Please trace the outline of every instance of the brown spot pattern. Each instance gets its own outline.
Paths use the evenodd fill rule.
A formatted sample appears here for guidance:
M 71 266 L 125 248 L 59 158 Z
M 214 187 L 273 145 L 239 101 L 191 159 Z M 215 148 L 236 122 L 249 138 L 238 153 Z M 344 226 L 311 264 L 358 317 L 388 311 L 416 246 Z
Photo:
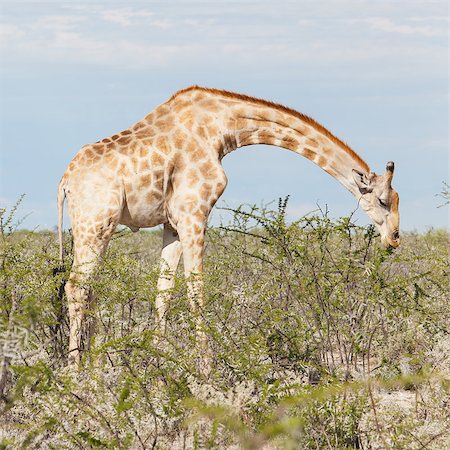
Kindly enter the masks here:
M 314 160 L 316 153 L 311 150 L 307 149 L 303 149 L 301 153 L 308 159 L 313 160 Z
M 145 127 L 147 127 L 147 124 L 144 122 L 139 122 L 133 126 L 133 130 L 136 131 L 142 130 Z
M 322 168 L 326 166 L 327 164 L 327 159 L 325 157 L 321 156 L 320 156 L 318 161 L 318 165 Z
M 117 142 L 122 145 L 125 145 L 130 143 L 132 138 L 130 137 L 122 137 L 118 139 Z
M 148 159 L 145 159 L 140 162 L 139 170 L 140 172 L 144 172 L 150 169 L 150 163 Z
M 186 134 L 180 130 L 178 128 L 175 132 L 173 139 L 175 147 L 178 149 L 182 149 L 187 138 Z
M 154 152 L 151 157 L 151 164 L 155 166 L 160 166 L 164 164 L 164 158 L 159 154 L 155 152 Z

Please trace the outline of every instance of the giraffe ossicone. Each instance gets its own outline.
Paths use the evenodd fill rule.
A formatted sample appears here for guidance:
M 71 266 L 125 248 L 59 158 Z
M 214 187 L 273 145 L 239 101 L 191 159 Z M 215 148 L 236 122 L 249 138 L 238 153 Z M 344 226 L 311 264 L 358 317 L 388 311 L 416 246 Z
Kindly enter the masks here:
M 122 224 L 134 230 L 164 224 L 163 244 L 156 310 L 160 331 L 164 331 L 167 294 L 174 285 L 174 274 L 182 254 L 192 307 L 196 311 L 202 308 L 202 271 L 205 229 L 210 212 L 227 185 L 227 179 L 221 164 L 222 158 L 237 148 L 254 144 L 267 144 L 285 148 L 302 155 L 316 164 L 346 187 L 356 198 L 380 231 L 382 243 L 387 247 L 397 247 L 399 243 L 399 226 L 398 195 L 391 185 L 395 165 L 389 161 L 384 175 L 375 175 L 361 157 L 324 127 L 306 115 L 287 107 L 269 101 L 227 91 L 193 86 L 180 91 L 130 128 L 82 148 L 70 163 L 60 182 L 58 191 L 59 235 L 62 256 L 62 210 L 65 197 L 68 203 L 73 235 L 74 262 L 66 287 L 70 320 L 69 363 L 75 365 L 80 363 L 81 330 L 90 296 L 88 281 L 104 252 L 117 225 Z M 198 326 L 200 340 L 206 340 Z

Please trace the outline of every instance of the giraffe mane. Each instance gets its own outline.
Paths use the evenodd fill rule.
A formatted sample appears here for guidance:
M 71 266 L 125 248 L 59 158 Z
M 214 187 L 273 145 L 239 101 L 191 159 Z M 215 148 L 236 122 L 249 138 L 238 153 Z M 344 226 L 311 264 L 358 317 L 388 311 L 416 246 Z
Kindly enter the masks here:
M 339 146 L 354 159 L 369 173 L 370 169 L 367 163 L 347 144 L 341 140 L 321 124 L 312 118 L 296 110 L 274 102 L 247 95 L 219 89 L 213 88 L 207 88 L 196 85 L 194 85 L 177 91 L 169 100 L 170 101 L 181 95 L 195 90 L 223 96 L 224 97 L 236 99 L 254 103 L 270 107 L 289 114 L 307 123 L 323 134 Z

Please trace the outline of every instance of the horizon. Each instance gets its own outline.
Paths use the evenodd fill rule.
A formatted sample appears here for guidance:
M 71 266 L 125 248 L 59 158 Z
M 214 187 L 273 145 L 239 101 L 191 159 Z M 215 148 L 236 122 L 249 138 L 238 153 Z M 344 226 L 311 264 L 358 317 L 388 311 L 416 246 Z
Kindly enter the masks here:
M 266 203 L 246 203 L 230 208 L 224 205 L 215 207 L 211 213 L 207 228 L 219 228 L 229 226 L 234 215 L 234 210 L 241 208 L 245 211 L 246 207 L 250 208 L 265 209 L 269 211 L 274 211 L 278 202 L 285 200 L 285 197 Z M 374 226 L 372 222 L 368 221 L 362 224 L 358 224 L 359 217 L 357 215 L 359 208 L 349 212 L 349 214 L 335 217 L 330 217 L 330 213 L 327 206 L 316 205 L 315 209 L 304 213 L 302 216 L 295 217 L 288 212 L 286 215 L 286 223 L 291 224 L 298 222 L 307 217 L 330 218 L 334 224 L 341 219 L 345 219 L 349 218 L 351 223 L 358 227 L 366 228 L 369 226 Z M 13 219 L 9 225 L 16 231 L 27 232 L 48 233 L 57 234 L 58 230 L 58 225 L 56 224 L 48 228 L 42 228 L 38 225 L 33 228 L 22 227 L 22 224 L 27 215 L 20 217 L 21 207 L 20 198 L 15 204 L 0 208 L 0 214 L 3 208 L 4 217 L 9 218 L 10 214 Z M 429 227 L 422 230 L 414 229 L 406 230 L 401 228 L 401 235 L 413 235 L 418 234 L 422 235 L 434 232 L 450 232 L 449 227 L 444 225 L 443 227 Z M 141 228 L 137 232 L 163 233 L 163 225 L 161 224 L 153 227 Z M 66 203 L 65 201 L 64 210 L 63 233 L 68 233 L 71 229 L 70 221 L 66 216 Z M 126 225 L 119 224 L 116 228 L 115 233 L 126 231 L 128 233 L 135 233 Z M 442 197 L 442 205 L 437 207 L 446 207 L 449 201 Z M 287 211 L 289 211 L 289 198 L 288 203 Z M 376 231 L 377 236 L 380 233 Z M 220 214 L 224 211 L 223 215 Z

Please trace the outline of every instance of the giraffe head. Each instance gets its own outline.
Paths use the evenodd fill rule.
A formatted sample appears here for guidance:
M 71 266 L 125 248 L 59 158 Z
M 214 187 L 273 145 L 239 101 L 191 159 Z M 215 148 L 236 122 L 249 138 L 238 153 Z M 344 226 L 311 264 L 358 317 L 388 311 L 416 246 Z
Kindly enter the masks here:
M 387 248 L 395 248 L 400 245 L 399 228 L 399 212 L 398 208 L 399 202 L 399 197 L 397 192 L 392 188 L 391 184 L 394 172 L 394 163 L 391 161 L 387 163 L 385 175 L 377 175 L 372 172 L 368 174 L 353 169 L 353 174 L 354 180 L 361 194 L 360 202 L 361 206 L 376 225 L 381 235 L 382 244 Z

